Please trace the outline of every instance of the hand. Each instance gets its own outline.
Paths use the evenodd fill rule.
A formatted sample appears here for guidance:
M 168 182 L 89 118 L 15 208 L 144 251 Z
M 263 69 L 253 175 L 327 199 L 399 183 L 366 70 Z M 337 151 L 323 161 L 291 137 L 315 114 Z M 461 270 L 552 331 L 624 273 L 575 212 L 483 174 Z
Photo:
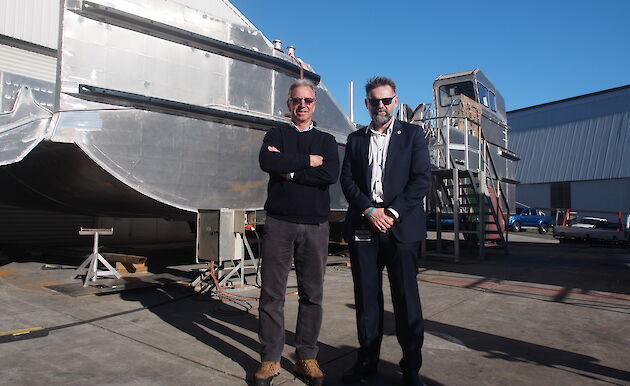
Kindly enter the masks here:
M 272 146 L 268 146 L 268 151 L 272 152 L 276 152 L 280 153 L 280 152 L 276 147 Z
M 368 218 L 368 219 L 373 230 L 384 233 L 392 227 L 395 221 L 392 218 L 385 214 L 385 208 L 374 208 L 368 217 L 367 215 L 371 208 L 369 208 L 364 211 L 364 213 Z
M 398 221 L 398 217 L 394 214 L 394 210 L 390 208 L 385 208 L 384 211 L 385 215 L 391 218 L 392 218 L 393 221 L 396 222 Z
M 323 163 L 323 157 L 318 155 L 309 155 L 310 159 L 310 166 L 313 167 L 317 167 L 322 165 Z

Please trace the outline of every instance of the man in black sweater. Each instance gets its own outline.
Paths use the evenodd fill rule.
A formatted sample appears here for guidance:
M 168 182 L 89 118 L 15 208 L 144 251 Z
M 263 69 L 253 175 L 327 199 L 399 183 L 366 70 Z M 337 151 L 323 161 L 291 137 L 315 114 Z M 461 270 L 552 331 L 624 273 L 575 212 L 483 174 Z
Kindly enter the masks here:
M 262 346 L 261 364 L 255 374 L 256 385 L 269 385 L 271 380 L 280 373 L 280 362 L 285 340 L 284 317 L 284 305 L 288 274 L 293 260 L 298 282 L 299 307 L 295 341 L 297 360 L 294 371 L 296 375 L 312 385 L 322 385 L 324 378 L 316 359 L 318 351 L 317 342 L 322 321 L 323 282 L 328 248 L 329 231 L 328 220 L 330 209 L 329 186 L 337 181 L 339 170 L 339 162 L 336 142 L 333 136 L 315 129 L 312 119 L 316 106 L 315 87 L 311 82 L 301 79 L 294 82 L 289 89 L 287 104 L 291 114 L 291 127 L 279 127 L 270 129 L 264 138 L 259 157 L 261 169 L 269 174 L 268 195 L 265 207 L 267 214 L 264 234 L 261 295 L 259 311 L 259 338 Z

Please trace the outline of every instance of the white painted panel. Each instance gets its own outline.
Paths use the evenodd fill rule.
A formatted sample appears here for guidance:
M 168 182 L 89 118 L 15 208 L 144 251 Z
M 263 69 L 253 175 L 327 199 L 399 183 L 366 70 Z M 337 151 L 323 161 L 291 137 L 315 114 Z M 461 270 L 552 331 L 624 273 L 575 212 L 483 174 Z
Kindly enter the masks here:
M 56 80 L 56 58 L 51 57 L 39 54 L 29 51 L 0 44 L 0 71 L 4 72 L 8 72 L 54 83 Z
M 0 0 L 0 34 L 42 46 L 57 49 L 59 21 L 59 14 L 60 0 Z

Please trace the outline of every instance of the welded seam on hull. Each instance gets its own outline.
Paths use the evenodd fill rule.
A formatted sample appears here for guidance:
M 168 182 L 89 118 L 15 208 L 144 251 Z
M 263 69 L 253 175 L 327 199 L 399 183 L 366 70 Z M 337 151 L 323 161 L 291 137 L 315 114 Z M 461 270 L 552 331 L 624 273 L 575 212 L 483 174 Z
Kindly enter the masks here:
M 68 9 L 71 11 L 85 17 L 101 22 L 105 22 L 109 24 L 191 47 L 244 62 L 254 63 L 259 66 L 286 73 L 291 76 L 296 77 L 300 74 L 299 66 L 280 58 L 199 34 L 113 8 L 89 1 L 83 1 L 81 9 Z M 312 81 L 317 85 L 320 81 L 320 76 L 314 72 L 304 69 L 304 77 Z

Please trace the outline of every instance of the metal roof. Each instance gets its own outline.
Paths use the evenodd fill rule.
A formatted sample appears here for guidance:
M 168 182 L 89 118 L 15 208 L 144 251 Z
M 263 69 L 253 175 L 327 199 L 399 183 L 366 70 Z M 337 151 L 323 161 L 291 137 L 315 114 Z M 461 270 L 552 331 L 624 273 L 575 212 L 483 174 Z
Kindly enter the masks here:
M 523 183 L 538 183 L 625 178 L 630 177 L 630 85 L 508 112 L 508 121 L 511 128 L 509 148 L 521 156 L 521 161 L 517 165 L 517 179 Z
M 444 79 L 450 79 L 454 78 L 468 75 L 472 75 L 474 72 L 479 70 L 477 67 L 476 69 L 465 71 L 454 73 L 442 75 L 438 76 L 435 80 L 436 81 Z
M 549 105 L 563 102 L 575 99 L 587 97 L 605 93 L 608 93 L 612 91 L 630 88 L 630 84 L 626 85 L 609 89 L 599 91 L 576 96 L 563 99 L 557 101 L 553 101 L 540 104 L 508 111 L 508 113 L 519 112 L 525 110 L 537 108 L 541 106 Z

